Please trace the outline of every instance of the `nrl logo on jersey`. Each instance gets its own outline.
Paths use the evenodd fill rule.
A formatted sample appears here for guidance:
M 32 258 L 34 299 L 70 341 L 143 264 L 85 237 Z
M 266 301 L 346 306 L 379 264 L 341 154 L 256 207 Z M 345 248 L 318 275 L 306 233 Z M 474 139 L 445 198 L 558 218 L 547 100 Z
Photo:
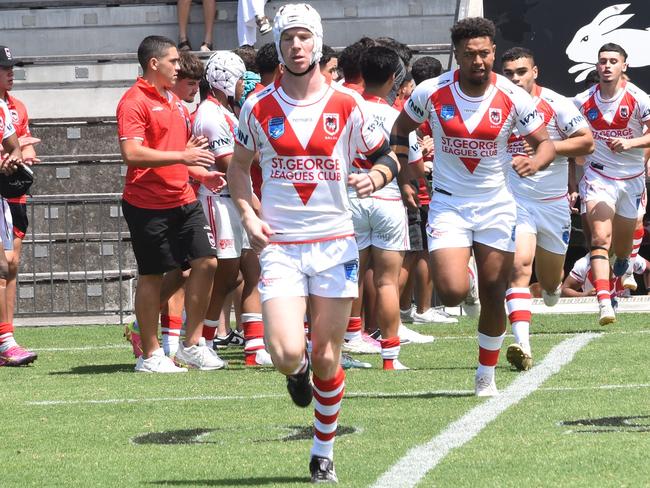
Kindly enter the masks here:
M 587 118 L 591 121 L 593 121 L 597 119 L 598 117 L 598 110 L 595 108 L 591 108 L 587 113 Z
M 324 130 L 328 135 L 332 136 L 336 135 L 339 131 L 339 113 L 323 113 L 323 126 Z
M 441 109 L 441 118 L 446 121 L 451 120 L 455 115 L 455 107 L 452 105 L 443 105 Z
M 19 120 L 19 118 L 18 114 L 16 110 L 10 110 L 10 112 L 13 123 L 18 124 Z
M 489 113 L 489 117 L 490 123 L 494 125 L 498 125 L 501 124 L 502 118 L 502 110 L 499 108 L 490 108 Z
M 629 118 L 630 114 L 629 107 L 625 105 L 623 105 L 619 107 L 619 114 L 622 119 L 626 119 Z
M 277 140 L 279 138 L 284 134 L 285 130 L 285 117 L 271 117 L 268 122 L 268 130 L 270 137 Z

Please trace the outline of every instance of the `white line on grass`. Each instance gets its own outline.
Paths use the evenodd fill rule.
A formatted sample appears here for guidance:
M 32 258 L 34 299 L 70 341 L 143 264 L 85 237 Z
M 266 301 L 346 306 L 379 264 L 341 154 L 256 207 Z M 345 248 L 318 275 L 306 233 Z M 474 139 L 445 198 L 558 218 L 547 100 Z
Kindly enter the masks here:
M 494 397 L 472 409 L 459 419 L 449 425 L 439 434 L 426 443 L 413 448 L 392 467 L 377 480 L 373 488 L 413 487 L 452 450 L 463 445 L 471 440 L 485 427 L 509 407 L 516 404 L 539 388 L 543 382 L 556 373 L 565 365 L 571 361 L 577 352 L 601 334 L 580 334 L 564 341 L 551 349 L 542 362 L 525 374 L 520 375 L 498 396 Z
M 120 344 L 96 345 L 87 346 L 73 347 L 62 347 L 40 348 L 30 349 L 36 352 L 65 352 L 84 351 L 88 351 L 110 349 L 122 349 L 131 348 L 130 344 L 124 343 Z

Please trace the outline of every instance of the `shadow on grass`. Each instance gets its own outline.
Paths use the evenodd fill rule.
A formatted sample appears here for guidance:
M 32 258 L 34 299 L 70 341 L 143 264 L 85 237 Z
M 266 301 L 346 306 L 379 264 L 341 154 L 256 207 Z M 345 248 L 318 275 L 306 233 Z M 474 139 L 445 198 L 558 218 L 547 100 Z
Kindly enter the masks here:
M 208 480 L 162 480 L 149 482 L 149 484 L 166 486 L 255 486 L 290 483 L 306 483 L 310 480 L 306 477 L 280 477 L 264 477 L 242 478 L 228 478 Z
M 427 392 L 415 392 L 413 393 L 409 392 L 389 394 L 371 394 L 373 393 L 363 394 L 351 393 L 345 396 L 345 401 L 372 399 L 421 399 L 444 398 L 474 397 L 474 392 L 467 391 Z
M 51 375 L 68 375 L 99 374 L 108 374 L 130 372 L 134 372 L 134 363 L 127 364 L 114 364 L 92 365 L 75 366 L 66 371 L 56 371 L 48 373 Z

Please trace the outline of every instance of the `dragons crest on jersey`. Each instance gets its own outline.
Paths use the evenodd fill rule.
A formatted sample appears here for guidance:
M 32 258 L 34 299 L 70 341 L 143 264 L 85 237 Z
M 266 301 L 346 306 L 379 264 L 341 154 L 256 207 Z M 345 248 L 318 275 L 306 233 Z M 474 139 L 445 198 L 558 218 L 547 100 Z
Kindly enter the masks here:
M 452 105 L 443 105 L 441 108 L 441 113 L 440 115 L 443 120 L 447 121 L 452 119 L 455 115 L 455 107 Z
M 1 137 L 3 133 L 5 128 L 4 121 L 1 117 L 0 120 L 0 135 Z
M 15 110 L 10 110 L 10 112 L 13 123 L 18 124 L 19 120 L 19 116 L 17 111 Z
M 626 105 L 621 105 L 619 108 L 619 113 L 621 118 L 625 119 L 629 118 L 630 114 L 629 107 Z
M 285 132 L 285 117 L 271 117 L 268 122 L 268 131 L 270 136 L 274 139 L 279 139 Z
M 323 127 L 325 131 L 328 135 L 332 136 L 336 135 L 339 131 L 339 113 L 323 113 Z
M 492 125 L 497 125 L 501 124 L 502 118 L 502 110 L 499 108 L 490 108 L 489 113 L 489 119 Z

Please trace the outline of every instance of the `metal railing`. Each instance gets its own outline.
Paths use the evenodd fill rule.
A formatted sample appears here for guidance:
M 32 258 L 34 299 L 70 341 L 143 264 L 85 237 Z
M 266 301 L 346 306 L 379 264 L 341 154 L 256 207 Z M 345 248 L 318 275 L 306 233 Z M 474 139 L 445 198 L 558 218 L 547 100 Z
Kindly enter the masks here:
M 16 312 L 17 317 L 96 315 L 119 314 L 121 318 L 133 310 L 132 287 L 136 274 L 135 263 L 130 245 L 130 235 L 121 212 L 121 194 L 75 194 L 77 195 L 36 196 L 28 198 L 27 211 L 30 222 L 29 229 L 23 241 L 22 255 L 18 278 Z

